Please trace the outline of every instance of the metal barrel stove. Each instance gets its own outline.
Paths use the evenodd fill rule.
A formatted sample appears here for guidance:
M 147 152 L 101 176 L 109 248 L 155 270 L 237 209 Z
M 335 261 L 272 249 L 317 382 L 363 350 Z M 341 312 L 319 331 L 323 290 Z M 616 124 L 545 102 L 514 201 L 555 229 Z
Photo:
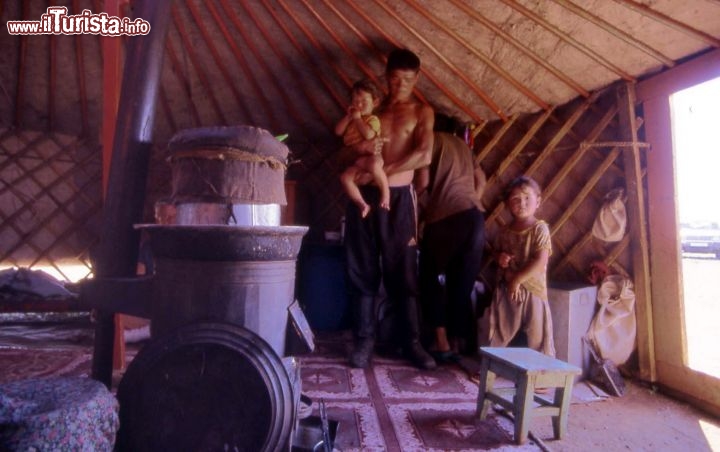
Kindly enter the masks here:
M 138 225 L 148 235 L 155 262 L 155 273 L 147 287 L 152 338 L 129 365 L 118 387 L 121 423 L 117 448 L 134 451 L 179 450 L 290 450 L 301 390 L 299 365 L 293 353 L 312 350 L 312 335 L 294 297 L 296 260 L 307 226 L 280 226 L 279 205 L 285 204 L 284 179 L 288 148 L 263 129 L 247 126 L 229 127 L 193 129 L 178 133 L 169 144 L 169 159 L 172 169 L 172 198 L 177 208 L 177 225 Z

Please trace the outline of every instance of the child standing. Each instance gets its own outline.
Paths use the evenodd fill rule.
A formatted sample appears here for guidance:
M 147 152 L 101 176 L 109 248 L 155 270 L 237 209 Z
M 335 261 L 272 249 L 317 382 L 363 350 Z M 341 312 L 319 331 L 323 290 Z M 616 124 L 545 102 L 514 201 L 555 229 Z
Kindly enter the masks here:
M 546 279 L 547 267 L 551 249 L 550 231 L 546 222 L 536 218 L 535 214 L 541 202 L 541 190 L 536 181 L 529 177 L 521 176 L 510 182 L 505 191 L 504 201 L 514 220 L 498 235 L 495 249 L 499 270 L 497 285 L 490 309 L 490 327 L 489 332 L 490 346 L 507 346 L 519 331 L 525 332 L 529 347 L 550 356 L 555 356 L 551 314 L 548 302 Z
M 390 195 L 387 177 L 383 169 L 384 163 L 380 152 L 365 153 L 355 146 L 365 140 L 371 140 L 380 136 L 380 119 L 372 113 L 380 102 L 380 92 L 376 85 L 369 80 L 362 80 L 355 83 L 352 88 L 352 98 L 346 114 L 336 125 L 335 132 L 338 136 L 342 136 L 344 145 L 353 149 L 360 156 L 340 176 L 342 184 L 348 196 L 359 208 L 363 219 L 369 213 L 370 207 L 363 198 L 358 187 L 361 176 L 369 172 L 372 177 L 371 181 L 378 185 L 380 189 L 380 208 L 389 209 Z

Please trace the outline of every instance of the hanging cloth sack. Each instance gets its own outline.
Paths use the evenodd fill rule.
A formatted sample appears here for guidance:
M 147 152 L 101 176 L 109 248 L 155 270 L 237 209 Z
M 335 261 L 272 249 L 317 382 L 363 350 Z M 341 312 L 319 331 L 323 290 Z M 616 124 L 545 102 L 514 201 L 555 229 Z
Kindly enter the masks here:
M 618 242 L 624 237 L 627 221 L 626 209 L 624 202 L 624 190 L 620 187 L 607 193 L 593 225 L 592 234 L 597 238 L 606 242 Z
M 636 332 L 636 319 L 634 310 L 635 302 L 635 295 L 632 282 L 628 279 L 620 275 L 608 275 L 600 285 L 597 295 L 597 300 L 600 306 L 591 323 L 587 336 L 603 359 L 608 359 L 618 365 L 625 363 L 635 348 Z

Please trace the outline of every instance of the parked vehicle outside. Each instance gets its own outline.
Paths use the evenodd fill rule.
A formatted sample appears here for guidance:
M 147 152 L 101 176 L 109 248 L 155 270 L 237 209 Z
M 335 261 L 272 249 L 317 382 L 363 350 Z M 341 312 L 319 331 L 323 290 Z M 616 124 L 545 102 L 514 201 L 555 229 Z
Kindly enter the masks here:
M 688 253 L 698 253 L 713 254 L 716 258 L 720 259 L 720 224 L 713 222 L 702 223 L 682 224 L 680 233 L 681 237 L 681 247 L 683 252 Z

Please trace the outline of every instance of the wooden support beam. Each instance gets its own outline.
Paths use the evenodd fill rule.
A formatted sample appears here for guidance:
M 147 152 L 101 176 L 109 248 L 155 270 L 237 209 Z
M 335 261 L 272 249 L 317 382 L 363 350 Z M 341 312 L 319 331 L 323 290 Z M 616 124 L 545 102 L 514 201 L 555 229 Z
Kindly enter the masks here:
M 23 124 L 22 111 L 25 104 L 25 85 L 26 63 L 26 59 L 28 51 L 28 44 L 29 34 L 20 36 L 19 50 L 18 52 L 19 56 L 16 79 L 14 119 L 15 128 L 22 129 Z M 30 2 L 22 2 L 22 20 L 30 20 L 29 14 Z
M 589 108 L 590 110 L 600 95 L 600 91 L 596 91 L 580 105 L 577 108 L 556 133 L 537 157 L 525 171 L 526 175 L 530 176 L 534 174 L 550 155 L 554 152 L 556 148 L 563 139 L 573 133 L 572 129 Z
M 42 261 L 46 256 L 48 262 L 56 268 L 58 272 L 64 275 L 62 269 L 57 266 L 52 256 L 52 251 L 59 248 L 67 247 L 68 241 L 78 232 L 74 225 L 70 225 L 63 232 L 53 232 L 54 239 L 41 250 L 27 266 L 31 268 Z M 101 204 L 94 204 L 89 210 L 85 211 L 83 217 L 77 219 L 75 224 L 83 224 L 101 210 Z M 90 179 L 78 188 L 87 190 L 99 181 L 100 177 Z M 122 360 L 124 365 L 124 355 Z
M 384 11 L 399 23 L 406 30 L 433 52 L 457 77 L 464 81 L 469 88 L 479 97 L 486 106 L 502 120 L 507 121 L 508 117 L 489 95 L 477 86 L 469 79 L 464 71 L 459 68 L 449 59 L 434 45 L 424 36 L 408 23 L 394 10 L 387 5 L 384 1 L 374 0 L 377 5 L 381 7 Z
M 544 125 L 548 118 L 552 115 L 553 109 L 548 109 L 538 117 L 530 128 L 521 139 L 517 142 L 513 148 L 506 156 L 500 164 L 495 170 L 493 174 L 487 181 L 487 185 L 491 186 L 495 184 L 498 178 L 502 177 L 504 172 L 522 151 L 530 140 L 535 137 L 540 128 Z
M 689 331 L 686 322 L 685 303 L 691 301 L 685 299 L 685 284 L 681 249 L 678 189 L 676 177 L 676 153 L 682 151 L 673 148 L 672 113 L 669 97 L 678 91 L 694 86 L 720 76 L 720 49 L 715 49 L 638 84 L 636 91 L 637 100 L 642 102 L 646 140 L 652 144 L 652 150 L 647 154 L 648 216 L 650 244 L 650 266 L 652 270 L 651 296 L 653 311 L 654 350 L 657 375 L 657 382 L 677 396 L 713 413 L 720 413 L 720 394 L 717 377 L 689 367 L 688 341 Z
M 588 195 L 600 179 L 620 155 L 620 150 L 616 148 L 610 151 L 603 162 L 596 167 L 592 175 L 586 179 L 586 183 L 582 187 L 573 201 L 570 205 L 566 206 L 561 217 L 554 221 L 551 233 L 553 235 L 560 230 L 563 224 L 570 219 L 582 202 Z
M 211 1 L 205 4 L 214 21 L 213 28 L 219 29 L 225 39 L 225 42 L 235 57 L 243 72 L 243 77 L 235 77 L 242 81 L 249 81 L 257 98 L 261 99 L 260 106 L 271 119 L 272 128 L 278 132 L 282 127 L 282 121 L 279 120 L 272 103 L 268 97 L 266 91 L 262 85 L 262 81 L 268 77 L 252 69 L 252 64 L 247 60 L 245 49 L 250 48 L 259 63 L 264 66 L 265 60 L 254 48 L 254 43 L 248 37 L 244 26 L 237 21 L 237 17 L 223 1 L 223 6 L 227 8 L 224 18 L 230 19 L 236 30 L 242 35 L 244 42 L 238 43 L 232 36 L 218 8 Z M 243 98 L 237 90 L 233 81 L 227 80 L 236 97 L 238 104 L 242 104 L 242 108 L 252 107 L 252 110 L 257 110 L 257 106 Z M 198 7 L 188 3 L 197 23 L 203 24 Z M 284 105 L 275 107 L 295 113 L 296 102 L 289 102 Z M 209 32 L 203 30 L 203 35 L 210 48 L 214 48 L 213 41 Z M 217 63 L 222 69 L 225 74 L 224 66 L 217 50 L 213 50 L 213 54 Z M 255 124 L 267 127 L 269 125 L 255 120 Z M 299 118 L 296 113 L 292 116 L 299 122 Z M 224 75 L 228 79 L 232 79 L 228 75 Z M 278 92 L 283 92 L 281 87 Z M 206 28 L 201 25 L 201 29 Z
M 563 125 L 558 130 L 531 164 L 522 173 L 528 176 L 532 176 L 554 151 L 559 143 L 570 133 L 572 128 L 588 109 L 592 106 L 599 96 L 600 92 L 595 92 L 581 104 L 576 109 L 567 119 Z M 489 223 L 499 216 L 502 211 L 503 202 L 499 202 L 490 214 L 486 217 L 486 223 Z
M 117 115 L 117 111 L 120 97 L 123 50 L 123 42 L 122 38 L 105 36 L 101 38 L 103 61 L 103 104 L 102 137 L 102 194 L 104 200 L 107 192 L 110 168 Z M 104 0 L 104 12 L 113 17 L 123 17 L 122 6 L 128 0 Z M 113 368 L 124 368 L 124 342 L 119 341 L 117 334 L 114 339 Z M 119 328 L 116 330 L 119 336 L 123 331 Z
M 469 107 L 466 100 L 461 99 L 457 96 L 440 80 L 429 71 L 421 68 L 421 73 L 441 92 L 456 105 L 474 121 L 479 123 L 485 121 L 487 118 L 482 118 Z M 358 16 L 363 18 L 367 22 L 387 41 L 395 47 L 405 47 L 390 34 L 388 30 L 378 24 L 375 18 L 364 11 L 360 7 L 356 2 L 348 2 L 348 6 L 350 6 Z M 420 100 L 427 103 L 427 99 L 415 87 L 415 92 Z M 364 42 L 370 42 L 363 34 Z M 383 62 L 387 56 L 382 54 Z M 329 4 L 329 0 L 323 0 Z M 343 20 L 348 23 L 348 19 Z
M 47 98 L 47 132 L 53 132 L 55 128 L 55 96 L 57 76 L 56 60 L 57 52 L 57 40 L 56 35 L 52 34 L 48 37 L 49 41 L 49 52 L 48 75 Z
M 626 234 L 620 241 L 614 244 L 610 250 L 606 255 L 603 260 L 607 265 L 610 265 L 616 261 L 619 257 L 631 244 L 631 240 L 630 235 Z M 626 270 L 623 276 L 627 277 L 631 277 Z
M 86 73 L 84 61 L 84 57 L 83 36 L 79 34 L 75 36 L 75 48 L 77 75 L 79 100 L 80 100 L 81 128 L 81 136 L 85 137 L 89 134 L 88 115 L 88 109 L 86 81 Z M 73 0 L 72 2 L 74 14 L 79 14 L 80 11 L 79 0 Z
M 103 92 L 102 140 L 102 160 L 103 176 L 102 180 L 103 198 L 107 191 L 113 140 L 114 135 L 118 104 L 120 96 L 120 87 L 122 60 L 122 40 L 117 37 L 101 37 L 103 64 Z M 121 0 L 105 0 L 103 11 L 110 16 L 121 17 Z
M 101 182 L 101 170 L 89 172 L 85 169 L 93 167 L 89 164 L 96 159 L 97 152 L 87 152 L 82 154 L 82 159 L 72 158 L 72 165 L 70 168 L 65 161 L 59 172 L 51 163 L 59 163 L 56 157 L 48 157 L 50 169 L 54 170 L 56 177 L 54 181 L 34 195 L 38 197 L 47 196 L 55 200 L 57 206 L 43 222 L 37 226 L 33 235 L 41 232 L 46 229 L 53 229 L 53 234 L 54 239 L 41 250 L 29 264 L 29 268 L 41 262 L 46 256 L 48 261 L 61 274 L 65 276 L 65 272 L 52 260 L 52 256 L 74 251 L 68 245 L 70 237 L 77 232 L 75 225 L 86 224 L 102 207 L 100 202 L 88 195 L 92 187 Z M 71 192 L 77 193 L 77 197 L 82 199 L 90 208 L 81 212 L 70 209 L 52 194 L 58 190 L 61 184 L 65 185 Z M 54 135 L 49 135 L 48 139 L 62 150 L 55 155 L 59 157 L 67 155 L 68 151 L 77 149 L 83 145 L 82 141 L 75 140 L 67 145 L 58 141 Z M 50 225 L 57 224 L 59 228 L 65 222 L 54 219 L 70 219 L 70 225 L 66 225 L 64 230 L 58 231 Z M 77 178 L 79 172 L 85 173 L 83 177 Z M 39 166 L 32 168 L 32 172 L 37 172 Z M 78 180 L 84 181 L 81 185 L 77 185 Z M 52 253 L 57 247 L 58 251 Z
M 199 6 L 192 2 L 185 3 L 190 11 L 194 23 L 198 28 L 205 43 L 211 54 L 216 65 L 224 79 L 224 84 L 230 88 L 238 108 L 246 108 L 247 98 L 240 93 L 232 76 L 225 60 L 220 54 L 215 42 L 202 17 Z M 214 30 L 220 30 L 233 51 L 243 71 L 243 77 L 235 76 L 240 81 L 250 81 L 255 91 L 256 96 L 263 100 L 254 106 L 264 109 L 266 114 L 271 117 L 271 122 L 274 128 L 278 128 L 278 121 L 273 110 L 268 107 L 271 103 L 265 95 L 256 78 L 245 61 L 242 52 L 237 52 L 237 46 L 229 35 L 227 28 L 218 13 L 213 3 L 209 2 L 204 6 L 209 10 L 214 21 L 210 26 Z M 178 26 L 181 36 L 187 34 Z M 267 126 L 258 122 L 255 124 Z M 197 41 L 192 44 L 197 45 Z
M 84 160 L 74 161 L 70 169 L 65 161 L 64 168 L 68 169 L 61 174 L 52 165 L 80 144 L 77 140 L 67 143 L 60 143 L 51 135 L 40 135 L 41 139 L 28 140 L 21 134 L 16 134 L 17 138 L 24 143 L 24 149 L 42 148 L 41 143 L 52 140 L 59 149 L 53 153 L 33 157 L 41 162 L 29 169 L 23 162 L 27 157 L 16 162 L 21 171 L 19 176 L 0 187 L 0 196 L 5 192 L 10 192 L 10 196 L 21 198 L 30 194 L 21 193 L 17 188 L 27 184 L 22 181 L 28 180 L 33 186 L 40 187 L 39 191 L 31 193 L 35 199 L 50 198 L 56 206 L 51 209 L 29 228 L 24 224 L 20 226 L 23 213 L 27 216 L 28 210 L 32 208 L 32 203 L 25 203 L 10 215 L 0 219 L 5 227 L 15 232 L 19 238 L 14 245 L 0 251 L 0 261 L 12 262 L 13 253 L 24 246 L 31 248 L 35 256 L 34 260 L 22 264 L 31 268 L 56 248 L 68 247 L 67 238 L 75 232 L 73 224 L 85 224 L 88 218 L 100 208 L 98 204 L 85 199 L 94 207 L 81 218 L 73 212 L 55 195 L 61 183 L 68 185 L 73 193 L 79 193 L 85 197 L 91 186 L 99 182 L 100 176 L 86 178 L 82 187 L 75 187 L 74 176 L 87 166 L 88 161 L 95 159 L 97 154 L 87 153 Z M 33 239 L 46 230 L 55 239 L 49 245 L 44 244 L 42 248 L 36 245 Z M 39 175 L 49 170 L 56 172 L 57 177 L 49 184 L 42 184 Z M 51 258 L 46 261 L 65 277 L 63 270 Z M 67 225 L 69 219 L 71 226 L 62 230 L 63 225 Z
M 36 199 L 47 197 L 58 207 L 41 222 L 34 225 L 30 228 L 22 228 L 22 232 L 17 231 L 20 238 L 16 243 L 3 249 L 0 253 L 0 261 L 10 258 L 14 252 L 24 246 L 28 238 L 36 234 L 49 225 L 54 217 L 61 213 L 73 220 L 73 214 L 69 212 L 60 199 L 54 194 L 54 190 L 67 178 L 73 177 L 74 173 L 70 171 L 58 177 L 50 183 L 44 183 L 37 174 L 49 167 L 57 158 L 67 153 L 78 142 L 74 141 L 72 143 L 60 148 L 54 153 L 48 156 L 42 162 L 31 169 L 18 160 L 17 165 L 22 171 L 21 176 L 7 183 L 7 188 L 17 187 L 26 180 L 30 180 L 33 185 L 41 188 L 33 194 Z M 27 215 L 32 208 L 34 204 L 27 202 L 3 220 L 12 226 L 21 220 L 23 214 Z
M 550 182 L 546 184 L 543 190 L 543 197 L 548 200 L 552 195 L 563 183 L 567 181 L 567 177 L 570 172 L 586 155 L 582 145 L 563 165 L 555 174 Z M 609 108 L 605 114 L 596 124 L 586 137 L 586 141 L 594 142 L 608 126 L 617 113 L 617 108 Z
M 198 110 L 193 99 L 192 92 L 188 78 L 185 75 L 185 69 L 176 53 L 172 44 L 172 39 L 167 39 L 165 45 L 168 59 L 172 67 L 170 73 L 176 76 L 180 85 L 181 86 L 186 97 L 189 110 L 194 122 L 193 124 L 198 127 L 202 124 Z M 244 104 L 243 107 L 247 108 Z
M 624 5 L 629 8 L 666 25 L 691 37 L 704 42 L 714 47 L 720 47 L 720 40 L 700 30 L 690 26 L 651 8 L 643 4 L 638 3 L 632 0 L 615 0 L 615 1 Z
M 217 98 L 207 73 L 207 68 L 199 58 L 196 51 L 196 43 L 191 40 L 190 36 L 185 27 L 183 17 L 180 16 L 178 5 L 174 4 L 170 9 L 174 24 L 178 31 L 183 46 L 184 54 L 188 56 L 191 64 L 194 68 L 197 75 L 204 89 L 204 94 L 209 101 L 217 117 L 216 121 L 219 121 L 220 125 L 228 125 L 228 122 Z M 212 122 L 217 125 L 217 122 Z
M 640 377 L 653 382 L 656 378 L 656 366 L 654 349 L 650 276 L 648 228 L 646 214 L 646 205 L 641 155 L 642 149 L 638 144 L 623 149 L 623 157 L 625 172 L 628 215 L 628 226 L 631 243 L 633 270 L 633 277 L 636 299 L 637 337 Z M 619 116 L 621 139 L 634 143 L 638 143 L 635 108 L 635 86 L 631 83 L 626 83 L 618 89 Z
M 283 85 L 276 73 L 279 68 L 273 69 L 268 60 L 281 65 L 283 70 L 292 75 L 292 79 L 299 81 L 302 77 L 298 70 L 284 56 L 275 41 L 275 34 L 266 28 L 251 7 L 242 2 L 237 2 L 245 11 L 247 17 L 252 21 L 264 40 L 272 51 L 273 56 L 259 50 L 250 35 L 251 31 L 241 23 L 234 11 L 230 7 L 227 0 L 222 0 L 221 6 L 227 18 L 228 16 L 238 32 L 242 35 L 245 46 L 251 50 L 255 58 L 261 63 L 265 70 L 272 78 L 280 90 Z M 294 90 L 306 98 L 324 124 L 330 129 L 335 124 L 336 118 L 330 116 L 328 110 L 319 105 L 315 96 L 310 96 L 304 88 Z M 291 113 L 296 107 L 296 103 L 290 102 Z M 294 117 L 299 113 L 293 113 Z M 305 121 L 297 121 L 301 124 Z
M 517 121 L 520 115 L 512 115 L 502 126 L 495 134 L 492 138 L 478 153 L 475 158 L 475 163 L 476 165 L 482 162 L 482 161 L 494 148 Z
M 282 30 L 289 41 L 293 44 L 299 55 L 303 57 L 315 76 L 323 85 L 327 93 L 331 95 L 339 109 L 343 109 L 348 101 L 346 92 L 338 93 L 334 86 L 334 82 L 329 81 L 326 71 L 315 63 L 312 56 L 307 50 L 308 46 L 305 42 L 300 42 L 291 31 L 288 26 L 286 17 L 281 17 L 275 7 L 262 2 L 263 6 L 272 17 L 278 28 Z M 299 19 L 290 14 L 290 18 L 297 24 Z M 279 35 L 276 30 L 274 34 Z
M 580 189 L 572 202 L 564 208 L 563 213 L 560 217 L 552 222 L 551 234 L 554 235 L 560 231 L 565 223 L 571 219 L 581 204 L 591 193 L 594 187 L 613 165 L 621 154 L 620 148 L 616 146 L 607 151 L 600 164 L 596 165 L 592 174 L 586 178 L 586 182 Z M 592 232 L 589 231 L 567 251 L 563 253 L 564 257 L 552 268 L 552 275 L 557 275 L 562 267 L 568 265 L 577 269 L 574 263 L 575 256 L 591 242 L 593 237 Z M 618 112 L 618 108 L 611 108 L 589 135 L 588 139 L 602 132 L 604 122 L 609 122 Z M 625 248 L 615 247 L 610 255 L 604 257 L 603 261 L 609 265 L 617 259 L 618 251 Z M 586 146 L 584 151 L 579 150 L 576 154 L 580 155 L 590 151 L 591 147 Z M 546 188 L 554 191 L 554 185 L 552 181 Z M 637 121 L 634 127 L 640 128 L 642 121 Z
M 474 55 L 522 94 L 544 110 L 548 110 L 552 107 L 510 73 L 504 69 L 490 57 L 469 43 L 449 26 L 442 22 L 433 14 L 428 11 L 425 6 L 419 6 L 414 0 L 404 1 L 417 12 L 445 33 L 452 37 L 458 43 Z M 473 90 L 479 89 L 475 83 L 472 83 Z M 464 9 L 466 13 L 472 14 L 471 10 Z M 461 9 L 463 4 L 460 4 Z
M 580 95 L 584 97 L 589 97 L 590 93 L 578 83 L 555 67 L 549 64 L 545 58 L 540 56 L 519 40 L 503 30 L 503 28 L 497 25 L 492 21 L 474 9 L 463 0 L 451 0 L 454 5 L 466 13 L 479 23 L 488 28 L 494 33 L 501 37 L 530 59 L 536 64 L 541 66 Z
M 345 52 L 357 67 L 359 67 L 365 75 L 365 77 L 372 80 L 382 88 L 383 88 L 383 81 L 379 75 L 369 67 L 365 61 L 367 59 L 360 56 L 352 50 L 346 41 L 338 33 L 337 27 L 334 28 L 326 19 L 322 13 L 315 8 L 306 0 L 299 0 L 317 21 L 333 39 L 336 45 Z
M 17 165 L 22 158 L 31 158 L 27 152 L 7 152 L 6 147 L 5 149 L 2 142 L 0 144 L 6 152 L 5 153 L 8 157 L 3 160 L 0 164 L 0 174 L 14 165 Z M 17 133 L 13 134 L 16 137 L 21 141 L 26 149 L 35 149 L 38 144 L 49 137 L 45 134 L 39 134 L 34 137 L 30 141 L 26 141 L 25 135 L 21 131 L 17 131 Z M 12 184 L 3 184 L 0 188 L 0 196 L 4 190 L 12 188 Z M 7 131 L 3 137 L 10 135 Z M 18 177 L 25 177 L 25 175 L 21 175 Z M 11 181 L 3 180 L 3 182 L 9 182 Z
M 556 27 L 547 21 L 541 16 L 529 9 L 523 6 L 515 0 L 500 0 L 508 6 L 512 8 L 524 16 L 532 20 L 557 37 L 561 40 L 582 53 L 592 60 L 619 76 L 623 79 L 629 81 L 633 81 L 636 79 L 622 69 L 588 47 L 568 34 L 564 33 Z
M 167 94 L 165 88 L 161 86 L 160 93 L 160 101 L 163 111 L 162 117 L 167 121 L 170 130 L 173 135 L 178 130 L 178 126 L 173 116 L 173 112 L 169 104 Z
M 662 98 L 662 102 L 666 102 L 666 98 L 673 93 L 696 85 L 715 78 L 720 77 L 720 49 L 716 49 L 708 52 L 687 62 L 682 64 L 670 71 L 666 71 L 658 74 L 638 84 L 636 91 L 637 102 L 645 102 L 657 98 Z
M 363 44 L 384 64 L 387 56 L 384 50 L 381 50 L 378 45 L 374 40 L 369 39 L 367 35 L 358 29 L 355 18 L 349 18 L 340 11 L 332 0 L 323 0 L 325 4 L 330 10 L 334 12 L 338 19 L 343 22 L 348 29 L 352 31 Z M 386 30 L 376 24 L 374 19 L 353 3 L 348 3 L 348 6 L 352 7 L 356 15 L 372 25 L 383 37 L 395 47 L 399 47 L 399 42 L 389 35 Z M 414 91 L 415 95 L 423 102 L 428 103 L 427 99 L 415 86 Z M 461 103 L 457 107 L 472 117 L 472 112 L 467 105 Z M 443 85 L 437 86 L 444 94 Z
M 559 271 L 565 266 L 573 266 L 573 259 L 575 255 L 586 247 L 591 242 L 593 237 L 592 232 L 589 231 L 567 251 L 563 253 L 558 253 L 564 256 L 557 262 L 553 266 L 549 271 L 549 279 L 552 280 L 562 273 Z
M 552 0 L 591 23 L 599 27 L 615 38 L 616 38 L 641 51 L 651 57 L 662 63 L 668 67 L 673 67 L 675 64 L 673 60 L 667 56 L 626 32 L 569 0 Z

